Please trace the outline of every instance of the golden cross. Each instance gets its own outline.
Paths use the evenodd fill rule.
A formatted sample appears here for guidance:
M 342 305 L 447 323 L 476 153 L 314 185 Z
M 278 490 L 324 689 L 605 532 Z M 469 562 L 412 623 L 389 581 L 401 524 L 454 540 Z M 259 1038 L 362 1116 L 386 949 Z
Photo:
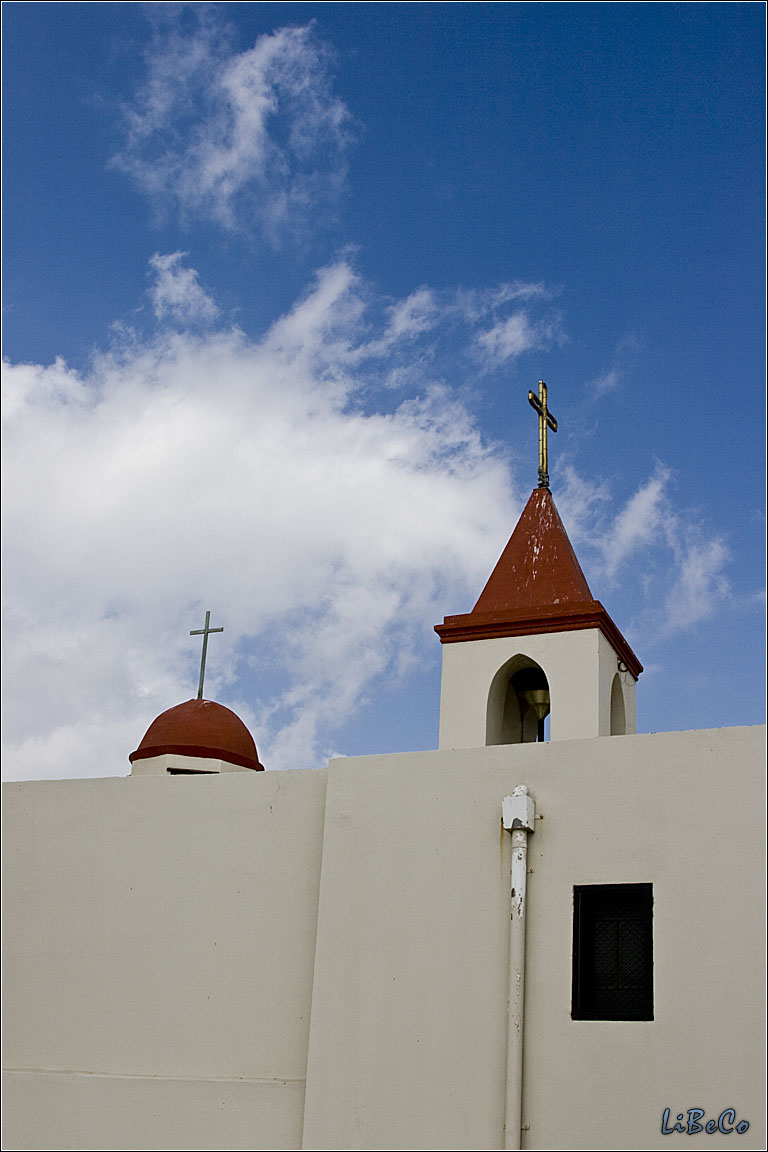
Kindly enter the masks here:
M 538 487 L 549 489 L 547 431 L 548 426 L 553 432 L 557 431 L 557 421 L 549 411 L 547 405 L 547 384 L 540 379 L 538 389 L 538 396 L 532 391 L 528 391 L 528 401 L 537 412 L 539 417 L 539 466 L 538 470 L 539 482 Z
M 218 633 L 224 631 L 223 627 L 213 628 L 209 628 L 210 616 L 210 611 L 206 611 L 205 624 L 203 629 L 190 631 L 190 636 L 199 635 L 203 635 L 203 641 L 199 684 L 197 699 L 203 699 L 203 688 L 208 639 L 209 633 Z

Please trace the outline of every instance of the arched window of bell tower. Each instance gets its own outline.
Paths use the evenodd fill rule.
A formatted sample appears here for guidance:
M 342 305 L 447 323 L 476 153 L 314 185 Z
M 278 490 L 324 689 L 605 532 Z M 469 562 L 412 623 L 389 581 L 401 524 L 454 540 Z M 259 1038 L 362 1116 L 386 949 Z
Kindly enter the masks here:
M 495 675 L 490 686 L 487 705 L 486 728 L 486 745 L 526 743 L 544 739 L 544 720 L 550 709 L 549 685 L 543 669 L 534 661 L 521 652 L 505 662 Z
M 619 673 L 616 673 L 613 678 L 611 691 L 610 714 L 610 735 L 626 735 L 626 718 L 623 689 Z

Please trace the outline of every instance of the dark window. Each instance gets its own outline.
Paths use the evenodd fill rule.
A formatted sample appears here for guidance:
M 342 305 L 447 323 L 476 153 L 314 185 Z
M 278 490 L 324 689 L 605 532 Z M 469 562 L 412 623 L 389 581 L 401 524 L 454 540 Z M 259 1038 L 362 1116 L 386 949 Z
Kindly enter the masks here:
M 167 773 L 171 775 L 184 775 L 199 776 L 205 774 L 215 774 L 215 772 L 211 770 L 181 769 L 182 768 L 168 768 Z
M 574 886 L 572 1018 L 584 1020 L 653 1020 L 653 954 L 652 921 L 653 897 L 651 884 Z

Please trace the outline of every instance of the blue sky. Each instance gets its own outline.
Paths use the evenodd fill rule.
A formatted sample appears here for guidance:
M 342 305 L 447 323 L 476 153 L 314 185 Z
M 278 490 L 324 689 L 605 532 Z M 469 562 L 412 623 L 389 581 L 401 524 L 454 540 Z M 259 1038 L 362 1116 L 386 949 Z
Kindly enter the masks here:
M 121 774 L 152 717 L 196 692 L 199 642 L 188 638 L 208 608 L 225 633 L 210 640 L 206 694 L 236 709 L 251 726 L 266 767 L 320 766 L 329 756 L 436 746 L 440 649 L 432 625 L 473 605 L 536 481 L 536 423 L 525 396 L 543 376 L 560 426 L 549 447 L 552 491 L 591 586 L 646 665 L 637 690 L 640 731 L 761 722 L 764 691 L 764 12 L 762 4 L 68 4 L 4 3 L 4 304 L 6 512 L 6 775 L 22 777 Z

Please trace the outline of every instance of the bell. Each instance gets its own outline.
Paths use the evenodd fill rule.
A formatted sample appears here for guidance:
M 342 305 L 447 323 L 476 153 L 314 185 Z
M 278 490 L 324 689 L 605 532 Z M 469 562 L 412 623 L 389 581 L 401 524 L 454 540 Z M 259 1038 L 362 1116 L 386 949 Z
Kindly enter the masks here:
M 550 709 L 550 697 L 548 689 L 531 689 L 523 693 L 523 697 L 526 702 L 534 711 L 540 724 L 549 713 Z

